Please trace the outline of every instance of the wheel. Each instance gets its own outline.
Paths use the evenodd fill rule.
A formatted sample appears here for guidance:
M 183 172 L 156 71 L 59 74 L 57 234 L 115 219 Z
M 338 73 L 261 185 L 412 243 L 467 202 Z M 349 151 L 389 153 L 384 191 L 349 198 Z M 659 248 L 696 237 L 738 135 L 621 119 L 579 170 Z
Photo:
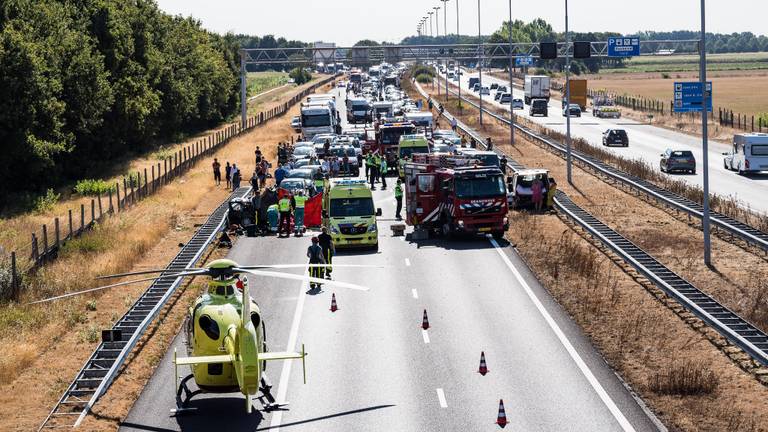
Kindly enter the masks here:
M 730 170 L 725 161 L 724 159 L 723 164 L 724 169 L 729 170 L 730 172 Z
M 442 234 L 444 238 L 449 239 L 453 237 L 453 231 L 447 219 L 445 219 L 441 226 L 441 234 Z
M 494 231 L 492 234 L 493 238 L 497 240 L 501 240 L 504 239 L 504 231 Z
M 695 170 L 691 170 L 691 174 L 696 175 L 696 170 L 694 169 Z
M 662 172 L 666 172 L 663 164 L 660 164 L 660 171 Z

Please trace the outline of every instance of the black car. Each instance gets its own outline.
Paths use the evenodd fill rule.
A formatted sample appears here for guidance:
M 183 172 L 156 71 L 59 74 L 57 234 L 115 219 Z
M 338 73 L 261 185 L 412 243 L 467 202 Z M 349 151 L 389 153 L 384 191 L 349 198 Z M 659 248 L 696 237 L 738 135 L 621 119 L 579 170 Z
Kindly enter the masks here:
M 529 112 L 529 116 L 542 115 L 547 118 L 548 114 L 548 103 L 546 99 L 532 99 Z
M 493 83 L 490 85 L 490 89 L 497 89 L 499 87 L 498 83 Z
M 608 129 L 603 133 L 602 138 L 602 145 L 607 146 L 617 145 L 619 146 L 628 147 L 628 136 L 625 130 L 621 129 Z

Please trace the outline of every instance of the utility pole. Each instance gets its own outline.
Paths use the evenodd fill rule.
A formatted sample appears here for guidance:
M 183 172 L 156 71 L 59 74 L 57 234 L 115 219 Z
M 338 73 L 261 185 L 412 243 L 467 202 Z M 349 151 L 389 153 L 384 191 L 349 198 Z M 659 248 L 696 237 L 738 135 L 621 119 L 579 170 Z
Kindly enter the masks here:
M 456 70 L 459 75 L 457 80 L 458 84 L 457 89 L 458 89 L 459 107 L 461 113 L 461 80 L 462 79 L 461 74 L 461 66 L 459 61 L 457 59 L 456 64 Z M 456 43 L 458 44 L 460 43 L 459 20 L 459 0 L 455 0 L 456 2 L 456 19 L 457 29 L 456 36 L 457 34 L 457 39 Z
M 705 0 L 701 0 L 701 38 L 699 47 L 700 51 L 700 80 L 702 88 L 702 146 L 703 156 L 702 160 L 703 164 L 703 205 L 702 226 L 704 238 L 704 261 L 707 266 L 711 266 L 710 220 L 709 195 L 708 148 L 708 106 L 707 102 L 710 95 L 706 87 L 707 78 L 706 73 L 706 44 L 705 39 L 706 35 L 705 24 Z
M 570 56 L 569 52 L 570 46 L 570 38 L 568 24 L 568 0 L 565 0 L 565 17 L 566 59 L 566 108 L 566 123 L 567 163 L 567 180 L 569 184 L 573 185 L 572 178 L 572 153 L 571 146 L 572 148 L 571 132 L 570 111 L 569 107 L 570 103 Z
M 432 8 L 435 12 L 435 33 L 438 38 L 439 36 L 439 10 L 442 9 L 438 6 Z
M 444 58 L 445 66 L 445 91 L 446 103 L 449 97 L 448 82 L 448 55 L 446 52 L 446 57 Z M 444 35 L 445 37 L 444 44 L 447 43 L 447 2 L 450 0 L 440 0 L 444 4 L 443 8 L 444 14 Z
M 514 92 L 513 91 L 513 71 L 512 73 L 514 59 L 512 53 L 513 44 L 512 27 L 512 0 L 509 0 L 509 52 L 509 90 L 511 98 L 510 99 L 510 140 L 511 146 L 515 144 L 514 110 L 512 102 Z
M 247 125 L 247 81 L 246 58 L 246 51 L 242 48 L 240 51 L 240 55 L 241 71 L 240 70 L 241 79 L 241 128 L 245 129 Z
M 482 68 L 483 54 L 481 32 L 481 17 L 480 13 L 481 11 L 480 0 L 478 0 L 478 61 L 479 83 L 480 88 L 479 95 L 479 122 L 482 127 L 483 122 L 482 85 Z
M 428 12 L 429 17 L 430 21 L 430 36 L 433 37 L 434 37 L 432 22 L 432 14 L 433 16 L 434 12 Z

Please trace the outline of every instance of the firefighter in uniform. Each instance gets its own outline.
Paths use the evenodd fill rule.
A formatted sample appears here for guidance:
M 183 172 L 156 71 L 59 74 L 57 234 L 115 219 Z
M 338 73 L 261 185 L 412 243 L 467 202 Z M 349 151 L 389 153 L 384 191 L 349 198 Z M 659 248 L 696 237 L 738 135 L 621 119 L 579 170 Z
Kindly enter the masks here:
M 326 264 L 321 248 L 319 245 L 319 241 L 318 237 L 311 237 L 312 244 L 308 247 L 307 256 L 309 259 L 309 264 Z M 324 279 L 324 267 L 310 267 L 309 270 L 310 277 L 321 279 Z M 314 282 L 310 282 L 310 289 L 320 288 L 320 284 Z
M 304 218 L 305 204 L 308 198 L 301 189 L 293 198 L 294 202 L 294 225 L 295 235 L 298 236 L 304 231 Z
M 402 219 L 401 215 L 403 195 L 402 184 L 402 180 L 398 177 L 395 187 L 394 191 L 394 195 L 396 202 L 396 219 L 400 220 Z
M 323 226 L 322 229 L 322 233 L 318 236 L 319 244 L 322 250 L 323 255 L 325 262 L 329 267 L 325 267 L 325 271 L 329 278 L 332 271 L 332 259 L 335 252 L 335 248 L 333 243 L 332 236 L 328 232 L 327 227 Z
M 279 224 L 278 234 L 280 235 L 284 232 L 290 237 L 291 206 L 291 200 L 286 193 L 278 202 L 278 208 L 280 217 Z

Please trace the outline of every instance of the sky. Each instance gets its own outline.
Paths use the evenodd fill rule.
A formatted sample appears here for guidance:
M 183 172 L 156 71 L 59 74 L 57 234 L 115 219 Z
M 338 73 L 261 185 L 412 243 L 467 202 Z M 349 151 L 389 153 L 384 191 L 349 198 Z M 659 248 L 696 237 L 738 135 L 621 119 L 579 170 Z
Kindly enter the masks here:
M 161 8 L 169 13 L 193 17 L 201 21 L 205 28 L 220 33 L 231 32 L 262 36 L 268 34 L 309 42 L 317 41 L 334 42 L 339 46 L 349 46 L 362 39 L 397 42 L 410 35 L 415 35 L 418 22 L 434 7 L 445 5 L 439 0 L 284 0 L 280 1 L 248 0 L 156 0 Z M 569 28 L 575 32 L 612 31 L 628 34 L 644 30 L 666 31 L 673 30 L 700 30 L 700 0 L 569 0 Z M 750 31 L 756 34 L 767 34 L 768 0 L 707 0 L 707 31 L 717 33 Z M 556 31 L 564 31 L 564 0 L 512 0 L 513 18 L 528 21 L 539 17 L 548 21 Z M 460 33 L 465 34 L 478 34 L 478 1 L 463 0 L 449 0 L 447 19 L 449 33 L 456 33 L 456 2 L 458 1 Z M 508 0 L 480 0 L 481 11 L 480 16 L 482 34 L 491 34 L 509 17 Z M 443 9 L 439 9 L 439 23 L 433 25 L 433 31 L 445 32 Z

